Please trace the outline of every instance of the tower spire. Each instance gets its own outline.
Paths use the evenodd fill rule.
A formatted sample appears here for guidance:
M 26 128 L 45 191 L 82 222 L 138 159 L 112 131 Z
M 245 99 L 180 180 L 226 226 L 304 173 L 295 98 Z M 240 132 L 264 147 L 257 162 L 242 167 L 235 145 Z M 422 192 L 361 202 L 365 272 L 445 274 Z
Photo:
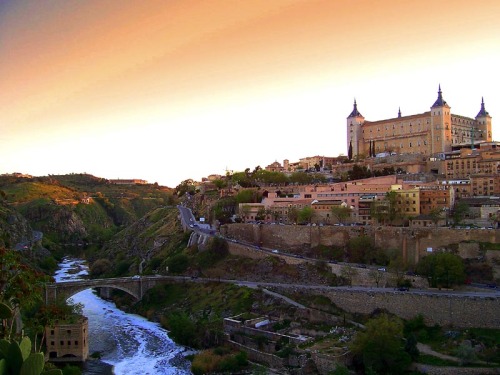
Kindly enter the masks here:
M 358 110 L 357 108 L 357 104 L 356 99 L 354 99 L 354 103 L 352 112 L 351 113 L 348 117 L 348 118 L 360 116 L 361 118 L 362 116 Z
M 434 104 L 433 104 L 431 108 L 435 107 L 439 107 L 447 105 L 446 101 L 443 100 L 441 88 L 439 83 L 438 96 L 438 97 Z
M 476 117 L 476 118 L 479 117 L 487 116 L 490 114 L 485 110 L 484 99 L 482 96 L 481 107 L 481 108 L 479 112 Z
M 401 118 L 401 111 L 399 106 L 398 113 L 398 118 Z

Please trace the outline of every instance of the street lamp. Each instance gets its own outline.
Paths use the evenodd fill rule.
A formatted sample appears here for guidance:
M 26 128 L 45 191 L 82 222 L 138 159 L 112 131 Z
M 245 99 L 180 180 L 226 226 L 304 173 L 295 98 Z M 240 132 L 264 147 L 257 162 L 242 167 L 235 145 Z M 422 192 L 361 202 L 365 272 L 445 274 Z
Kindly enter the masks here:
M 474 132 L 478 132 L 482 133 L 483 131 L 484 130 L 476 129 L 472 126 L 471 129 L 471 150 L 474 150 L 475 149 L 474 142 Z

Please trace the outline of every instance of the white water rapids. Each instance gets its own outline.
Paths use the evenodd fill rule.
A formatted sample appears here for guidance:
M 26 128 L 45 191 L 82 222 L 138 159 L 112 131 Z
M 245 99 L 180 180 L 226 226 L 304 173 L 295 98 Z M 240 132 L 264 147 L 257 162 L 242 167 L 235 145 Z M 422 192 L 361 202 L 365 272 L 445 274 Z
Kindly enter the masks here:
M 99 298 L 92 290 L 88 289 L 75 295 L 71 299 L 76 303 L 80 303 L 84 306 L 83 313 L 89 320 L 89 348 L 90 354 L 98 351 L 101 355 L 101 361 L 90 360 L 86 363 L 83 374 L 88 375 L 101 374 L 132 375 L 185 375 L 190 374 L 189 363 L 184 357 L 186 349 L 177 345 L 168 337 L 167 332 L 156 323 L 151 322 L 140 316 L 126 313 L 120 310 L 112 303 Z M 89 273 L 84 260 L 65 258 L 54 276 L 57 282 L 71 281 L 76 280 Z

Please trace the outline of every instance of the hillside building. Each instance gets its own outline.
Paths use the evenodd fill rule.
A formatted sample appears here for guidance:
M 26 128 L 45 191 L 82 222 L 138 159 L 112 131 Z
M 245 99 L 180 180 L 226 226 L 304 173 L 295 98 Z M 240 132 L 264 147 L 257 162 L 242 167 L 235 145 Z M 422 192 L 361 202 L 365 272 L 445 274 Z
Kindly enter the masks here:
M 83 362 L 87 360 L 89 354 L 88 339 L 88 318 L 84 316 L 80 316 L 75 322 L 61 322 L 57 321 L 51 326 L 45 327 L 47 352 L 49 360 L 55 362 L 59 361 L 66 362 Z

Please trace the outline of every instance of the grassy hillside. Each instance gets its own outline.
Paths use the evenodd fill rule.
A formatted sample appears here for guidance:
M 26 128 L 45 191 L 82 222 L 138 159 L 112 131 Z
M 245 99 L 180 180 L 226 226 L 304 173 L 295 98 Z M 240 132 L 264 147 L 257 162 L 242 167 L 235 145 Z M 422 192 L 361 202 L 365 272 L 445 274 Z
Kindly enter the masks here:
M 0 176 L 0 190 L 6 202 L 10 207 L 14 208 L 26 218 L 33 229 L 43 232 L 46 245 L 53 246 L 63 243 L 88 243 L 101 244 L 125 227 L 134 223 L 151 210 L 161 206 L 173 204 L 173 197 L 171 189 L 154 184 L 134 185 L 116 185 L 105 179 L 86 174 L 72 174 L 68 175 L 53 175 L 45 177 L 19 178 L 8 176 Z

